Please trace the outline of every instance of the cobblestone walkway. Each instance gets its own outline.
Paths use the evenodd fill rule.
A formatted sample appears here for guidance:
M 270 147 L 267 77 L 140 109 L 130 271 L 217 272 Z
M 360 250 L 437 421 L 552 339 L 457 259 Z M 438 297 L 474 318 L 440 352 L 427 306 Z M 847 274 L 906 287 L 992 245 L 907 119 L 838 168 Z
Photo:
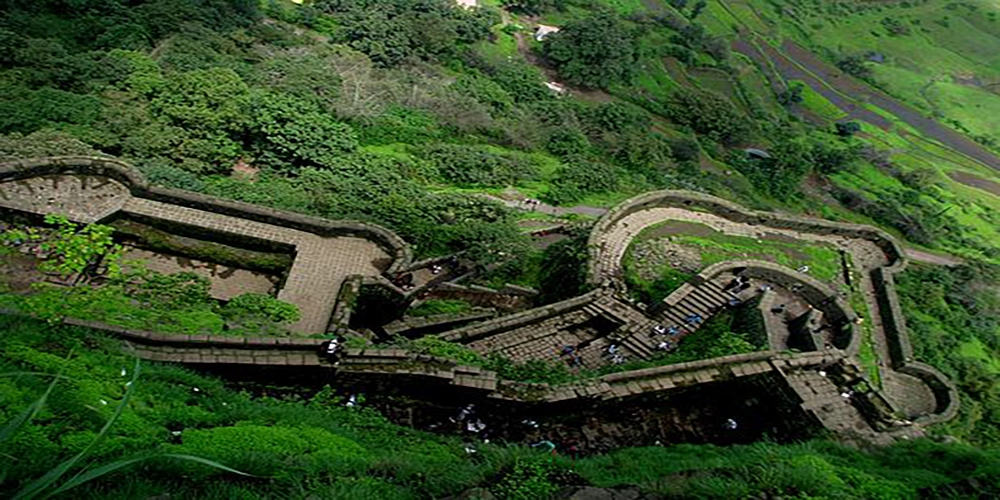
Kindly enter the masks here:
M 702 224 L 711 228 L 730 235 L 761 238 L 766 234 L 775 234 L 789 237 L 797 240 L 829 243 L 836 247 L 850 251 L 858 263 L 868 269 L 885 265 L 883 254 L 874 244 L 866 241 L 853 240 L 839 236 L 823 235 L 763 226 L 755 226 L 730 220 L 713 214 L 682 209 L 657 207 L 641 211 L 624 217 L 605 233 L 600 241 L 601 253 L 599 268 L 602 278 L 606 279 L 616 277 L 620 271 L 620 266 L 629 245 L 643 230 L 668 220 L 677 220 Z
M 342 283 L 350 275 L 378 276 L 391 260 L 390 256 L 373 241 L 356 237 L 322 237 L 312 233 L 200 210 L 134 197 L 120 183 L 107 178 L 90 176 L 60 175 L 35 178 L 0 184 L 0 205 L 37 214 L 60 213 L 80 222 L 96 222 L 119 211 L 174 222 L 212 231 L 291 245 L 295 247 L 296 256 L 285 282 L 278 294 L 279 299 L 295 304 L 300 309 L 301 319 L 290 328 L 303 334 L 320 333 L 325 331 Z
M 214 231 L 294 245 L 296 249 L 296 256 L 283 287 L 278 294 L 278 299 L 298 305 L 302 318 L 291 329 L 304 333 L 324 333 L 342 283 L 350 275 L 378 275 L 382 272 L 376 263 L 388 261 L 390 257 L 375 243 L 365 239 L 350 237 L 325 238 L 310 233 L 272 225 L 139 198 L 131 198 L 123 208 L 124 212 L 160 219 L 168 220 Z

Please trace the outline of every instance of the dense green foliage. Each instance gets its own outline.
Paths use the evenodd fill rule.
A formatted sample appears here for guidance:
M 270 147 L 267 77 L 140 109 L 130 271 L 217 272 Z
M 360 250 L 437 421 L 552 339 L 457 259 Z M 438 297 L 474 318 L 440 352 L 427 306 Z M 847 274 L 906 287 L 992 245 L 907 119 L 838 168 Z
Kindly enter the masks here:
M 576 85 L 593 88 L 604 88 L 617 83 L 628 83 L 633 75 L 637 49 L 634 35 L 611 12 L 599 12 L 590 17 L 569 23 L 558 32 L 547 36 L 545 40 L 543 53 L 557 68 L 561 77 Z
M 167 493 L 193 498 L 222 498 L 294 496 L 389 499 L 438 497 L 484 486 L 500 498 L 540 498 L 566 484 L 608 487 L 636 486 L 654 492 L 685 497 L 786 496 L 841 498 L 869 498 L 918 498 L 918 493 L 935 497 L 995 494 L 1000 474 L 1000 458 L 994 452 L 921 440 L 867 452 L 822 442 L 782 446 L 766 443 L 726 448 L 688 445 L 624 449 L 611 454 L 580 459 L 546 456 L 541 451 L 502 444 L 478 444 L 476 455 L 468 456 L 458 438 L 437 436 L 394 425 L 365 404 L 349 407 L 328 388 L 302 397 L 255 396 L 229 389 L 218 380 L 171 365 L 148 364 L 134 381 L 132 363 L 115 342 L 83 329 L 0 317 L 2 366 L 3 417 L 8 420 L 40 398 L 52 380 L 56 382 L 43 409 L 1 444 L 0 466 L 7 474 L 2 490 L 6 496 L 51 470 L 56 464 L 91 441 L 112 416 L 130 381 L 133 392 L 120 417 L 91 451 L 87 461 L 102 465 L 123 457 L 139 458 L 171 453 L 202 457 L 253 475 L 248 478 L 195 463 L 164 457 L 133 464 L 73 489 L 73 495 L 82 498 L 148 497 Z M 979 489 L 968 485 L 966 478 L 974 478 Z M 73 376 L 53 379 L 59 372 Z

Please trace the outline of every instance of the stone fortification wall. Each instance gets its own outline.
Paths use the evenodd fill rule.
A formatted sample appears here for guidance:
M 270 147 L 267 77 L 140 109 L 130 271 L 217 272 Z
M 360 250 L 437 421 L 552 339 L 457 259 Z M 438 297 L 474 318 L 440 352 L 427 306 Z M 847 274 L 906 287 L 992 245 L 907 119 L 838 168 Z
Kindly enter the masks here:
M 820 235 L 826 235 L 865 240 L 877 246 L 885 256 L 887 264 L 872 271 L 870 275 L 875 291 L 893 369 L 920 378 L 935 395 L 935 412 L 920 418 L 925 422 L 944 421 L 954 416 L 958 406 L 957 392 L 947 378 L 932 368 L 913 362 L 904 319 L 895 290 L 893 275 L 904 269 L 906 262 L 904 251 L 895 239 L 880 229 L 868 226 L 756 211 L 712 196 L 687 191 L 659 191 L 638 196 L 624 202 L 604 215 L 593 228 L 588 243 L 588 281 L 593 285 L 601 285 L 606 276 L 615 276 L 604 267 L 602 256 L 607 250 L 604 238 L 621 220 L 633 214 L 656 208 L 678 208 L 709 213 L 735 222 Z M 746 268 L 750 275 L 785 287 L 796 284 L 801 286 L 800 294 L 809 302 L 816 305 L 833 324 L 845 324 L 844 333 L 835 339 L 835 345 L 849 354 L 857 353 L 862 339 L 852 309 L 828 287 L 809 277 L 770 263 L 754 263 Z M 728 262 L 715 269 L 708 268 L 672 294 L 666 301 L 678 301 L 723 268 L 739 267 L 738 263 Z
M 463 285 L 450 282 L 446 282 L 438 285 L 427 292 L 427 298 L 450 300 L 462 300 L 475 306 L 493 308 L 504 311 L 512 311 L 522 309 L 529 306 L 532 297 L 538 294 L 536 290 L 511 284 L 506 284 L 499 289 L 495 289 L 474 285 Z
M 925 383 L 935 395 L 935 413 L 917 418 L 917 423 L 935 423 L 949 420 L 957 414 L 959 407 L 958 391 L 952 382 L 943 374 L 929 365 L 914 361 L 912 347 L 910 343 L 902 311 L 895 288 L 892 269 L 880 268 L 871 272 L 872 283 L 876 290 L 883 330 L 887 341 L 891 365 L 894 370 L 916 377 Z
M 819 310 L 831 324 L 840 325 L 844 332 L 834 337 L 834 346 L 850 354 L 857 353 L 862 337 L 858 327 L 855 323 L 857 316 L 849 305 L 832 288 L 815 278 L 775 263 L 755 260 L 721 262 L 705 268 L 686 284 L 695 287 L 725 273 L 741 270 L 750 278 L 762 280 L 784 288 L 800 287 L 796 293 Z M 671 295 L 664 300 L 672 299 Z
M 913 352 L 906 330 L 905 320 L 895 290 L 895 284 L 892 275 L 884 269 L 880 268 L 870 272 L 872 283 L 876 291 L 882 324 L 886 337 L 889 343 L 888 347 L 891 362 L 893 367 L 902 367 L 912 360 Z
M 617 206 L 604 215 L 594 227 L 588 240 L 589 256 L 588 280 L 593 284 L 599 284 L 601 277 L 600 269 L 601 239 L 604 234 L 619 221 L 626 216 L 652 208 L 661 207 L 674 207 L 710 213 L 737 222 L 760 226 L 766 226 L 815 234 L 832 235 L 863 239 L 874 242 L 886 254 L 891 266 L 901 266 L 905 264 L 904 252 L 894 238 L 879 229 L 869 226 L 750 210 L 728 201 L 713 196 L 687 191 L 673 191 L 667 190 L 647 193 L 630 199 Z
M 586 294 L 560 302 L 537 308 L 467 327 L 454 330 L 441 335 L 440 338 L 447 341 L 467 343 L 488 335 L 493 335 L 529 324 L 534 323 L 581 308 L 599 298 L 601 291 L 596 290 Z
M 412 250 L 402 239 L 389 230 L 376 225 L 350 221 L 331 221 L 309 216 L 214 197 L 191 192 L 150 185 L 137 171 L 124 162 L 98 157 L 73 156 L 31 159 L 0 163 L 0 182 L 50 175 L 78 174 L 108 177 L 126 186 L 133 196 L 181 206 L 299 230 L 327 237 L 338 236 L 353 236 L 369 239 L 375 242 L 394 258 L 386 273 L 393 273 L 408 266 L 412 258 Z

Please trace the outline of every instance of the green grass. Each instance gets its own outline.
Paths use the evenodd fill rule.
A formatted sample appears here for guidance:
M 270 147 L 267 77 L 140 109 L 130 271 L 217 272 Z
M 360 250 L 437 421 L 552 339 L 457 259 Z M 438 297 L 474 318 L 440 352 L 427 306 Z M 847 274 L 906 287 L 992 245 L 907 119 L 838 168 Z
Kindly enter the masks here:
M 863 336 L 859 346 L 857 356 L 869 379 L 876 387 L 881 388 L 882 384 L 878 357 L 873 345 L 873 330 L 871 314 L 866 302 L 860 291 L 852 290 L 850 296 L 850 303 L 855 312 L 864 319 L 863 323 L 859 326 Z
M 1000 96 L 986 89 L 955 83 L 955 77 L 974 76 L 986 84 L 1000 81 L 1000 21 L 989 19 L 983 11 L 997 11 L 997 6 L 986 2 L 957 3 L 946 0 L 931 0 L 918 4 L 886 4 L 864 11 L 851 2 L 838 2 L 836 13 L 791 1 L 747 0 L 776 21 L 773 25 L 784 35 L 793 38 L 809 47 L 841 53 L 863 53 L 875 50 L 887 56 L 885 64 L 872 64 L 876 79 L 891 94 L 929 113 L 938 113 L 945 123 L 957 122 L 973 134 L 986 134 L 1000 140 L 997 109 L 1000 104 Z M 890 36 L 882 23 L 885 18 L 897 19 L 911 30 L 908 35 Z M 740 18 L 743 24 L 759 31 L 753 17 Z M 785 15 L 775 13 L 775 3 L 784 9 Z
M 464 300 L 431 299 L 424 302 L 417 306 L 407 310 L 406 315 L 411 316 L 419 317 L 443 314 L 459 314 L 471 311 L 472 305 Z
M 982 341 L 977 338 L 961 343 L 957 351 L 959 355 L 978 360 L 993 373 L 1000 374 L 1000 358 L 989 351 L 987 346 Z
M 516 39 L 513 34 L 508 33 L 504 29 L 504 25 L 498 24 L 491 28 L 494 40 L 486 40 L 479 42 L 475 45 L 475 49 L 489 61 L 495 64 L 503 63 L 512 58 L 517 59 L 521 59 L 518 49 Z M 515 23 L 522 27 L 522 36 L 532 37 L 531 26 Z
M 831 102 L 818 92 L 804 82 L 797 80 L 793 80 L 788 83 L 793 85 L 798 84 L 802 86 L 802 106 L 822 118 L 832 121 L 838 120 L 847 116 L 845 112 Z
M 755 259 L 768 260 L 795 269 L 805 265 L 810 267 L 809 274 L 823 281 L 829 282 L 838 278 L 842 271 L 840 253 L 834 248 L 826 244 L 810 242 L 789 242 L 769 240 L 759 240 L 742 236 L 729 235 L 704 226 L 703 231 L 708 231 L 709 236 L 695 236 L 684 234 L 672 234 L 672 243 L 697 248 L 701 255 L 701 265 L 705 267 L 720 262 L 744 259 Z M 667 221 L 646 229 L 636 238 L 633 244 L 650 239 L 656 230 L 664 224 L 676 223 L 678 221 Z

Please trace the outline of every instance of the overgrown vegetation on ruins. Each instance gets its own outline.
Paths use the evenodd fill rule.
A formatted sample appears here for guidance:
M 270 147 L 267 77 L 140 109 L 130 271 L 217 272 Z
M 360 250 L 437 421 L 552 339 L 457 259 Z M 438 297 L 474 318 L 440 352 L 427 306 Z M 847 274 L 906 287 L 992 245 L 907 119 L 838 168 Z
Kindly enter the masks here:
M 332 219 L 352 219 L 384 225 L 413 245 L 417 259 L 460 253 L 476 272 L 475 285 L 517 284 L 538 289 L 537 304 L 551 304 L 586 292 L 587 230 L 583 215 L 560 212 L 545 221 L 570 225 L 565 238 L 542 249 L 527 233 L 547 206 L 591 213 L 648 190 L 689 188 L 758 208 L 877 225 L 915 249 L 943 254 L 950 267 L 913 264 L 896 279 L 916 356 L 954 379 L 962 395 L 960 417 L 930 430 L 961 443 L 912 442 L 873 450 L 848 449 L 825 441 L 723 448 L 689 445 L 628 449 L 576 460 L 506 443 L 481 444 L 473 454 L 459 440 L 392 425 L 371 407 L 348 407 L 326 390 L 292 395 L 265 387 L 252 394 L 173 365 L 145 364 L 134 397 L 87 457 L 92 466 L 161 452 L 205 457 L 253 476 L 160 457 L 84 483 L 69 493 L 86 498 L 173 496 L 199 498 L 290 497 L 434 498 L 481 486 L 500 498 L 539 498 L 567 484 L 638 488 L 673 496 L 883 498 L 997 496 L 1000 473 L 1000 177 L 983 162 L 983 153 L 1000 154 L 1000 58 L 1000 10 L 989 2 L 938 0 L 891 2 L 812 0 L 479 0 L 479 8 L 463 9 L 450 0 L 138 0 L 6 2 L 0 9 L 0 161 L 55 155 L 100 155 L 122 158 L 158 185 Z M 153 229 L 121 222 L 83 226 L 55 218 L 33 230 L 3 213 L 0 308 L 31 312 L 42 321 L 0 315 L 0 416 L 11 425 L 0 434 L 0 491 L 11 496 L 93 442 L 124 396 L 133 363 L 114 341 L 87 330 L 54 324 L 66 316 L 146 330 L 233 335 L 281 335 L 298 312 L 266 294 L 245 294 L 223 304 L 209 296 L 209 284 L 196 274 L 162 274 L 123 264 L 117 243 L 140 240 L 148 247 L 279 274 L 289 265 L 287 254 L 236 252 L 224 245 L 180 246 Z M 625 276 L 637 300 L 658 302 L 702 267 L 732 258 L 764 258 L 832 281 L 842 273 L 840 256 L 831 248 L 690 231 L 635 242 L 625 261 Z M 613 368 L 639 368 L 761 349 L 760 339 L 729 315 L 719 315 L 667 356 Z M 572 373 L 560 364 L 518 364 L 430 338 L 406 343 L 407 348 L 496 370 L 507 379 L 558 383 L 601 373 Z M 408 312 L 419 315 L 467 311 L 470 304 L 438 299 Z M 885 98 L 868 99 L 838 69 L 884 90 Z M 877 373 L 879 360 L 867 336 L 859 355 L 868 373 Z M 675 267 L 676 255 L 658 255 L 665 237 L 691 264 Z M 27 259 L 25 244 L 44 244 L 46 259 Z M 26 283 L 16 277 L 47 272 L 54 283 Z M 948 127 L 944 133 L 916 122 L 925 114 Z M 537 41 L 537 24 L 562 28 Z M 964 147 L 948 131 L 976 143 Z

